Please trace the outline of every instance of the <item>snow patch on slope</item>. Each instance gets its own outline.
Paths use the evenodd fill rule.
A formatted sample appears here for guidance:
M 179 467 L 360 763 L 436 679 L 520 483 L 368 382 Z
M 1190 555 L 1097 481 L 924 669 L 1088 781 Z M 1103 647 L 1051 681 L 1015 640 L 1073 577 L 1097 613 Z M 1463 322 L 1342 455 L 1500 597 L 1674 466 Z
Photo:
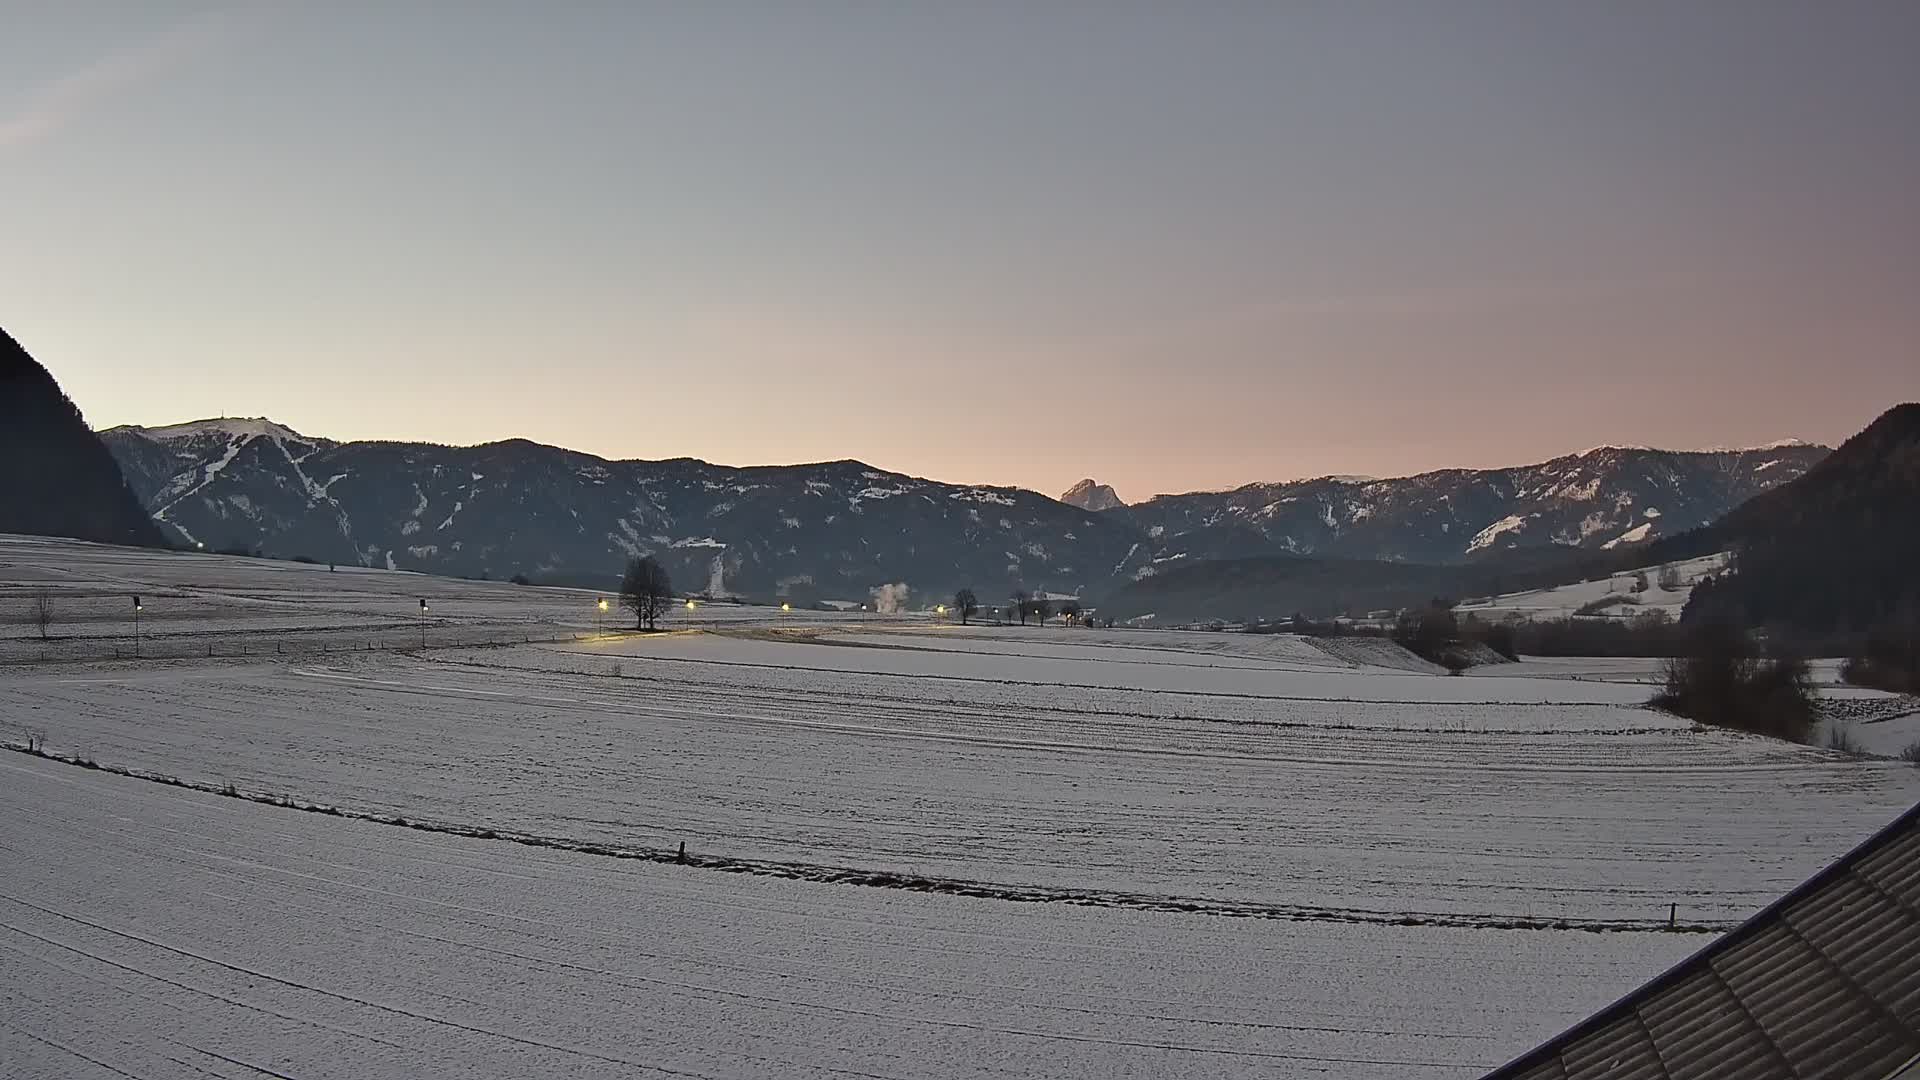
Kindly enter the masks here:
M 1509 515 L 1480 530 L 1470 541 L 1465 550 L 1470 553 L 1490 548 L 1503 535 L 1510 532 L 1516 532 L 1524 528 L 1527 519 L 1518 515 Z

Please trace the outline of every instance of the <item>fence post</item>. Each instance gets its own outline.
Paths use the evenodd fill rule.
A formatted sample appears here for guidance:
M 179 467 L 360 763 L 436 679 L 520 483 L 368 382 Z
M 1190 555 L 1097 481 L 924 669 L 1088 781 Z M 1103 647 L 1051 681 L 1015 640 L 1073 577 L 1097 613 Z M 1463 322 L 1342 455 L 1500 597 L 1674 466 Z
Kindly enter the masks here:
M 1676 927 L 1677 911 L 1677 903 L 1670 903 L 1669 929 Z

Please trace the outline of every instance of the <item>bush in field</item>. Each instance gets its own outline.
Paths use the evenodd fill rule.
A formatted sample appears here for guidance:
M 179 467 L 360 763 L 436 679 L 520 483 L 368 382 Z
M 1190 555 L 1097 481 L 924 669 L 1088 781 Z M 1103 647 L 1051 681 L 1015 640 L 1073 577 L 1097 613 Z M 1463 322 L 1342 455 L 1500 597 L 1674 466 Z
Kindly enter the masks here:
M 1906 626 L 1886 625 L 1869 633 L 1863 646 L 1841 666 L 1841 677 L 1848 683 L 1899 693 L 1920 694 L 1920 624 Z
M 1406 611 L 1399 616 L 1392 635 L 1394 641 L 1418 655 L 1436 662 L 1447 645 L 1457 639 L 1459 632 L 1458 620 L 1449 606 L 1436 601 L 1425 608 Z
M 1677 566 L 1668 564 L 1661 567 L 1658 573 L 1657 582 L 1660 589 L 1665 592 L 1674 592 L 1679 590 L 1682 586 L 1681 572 Z
M 1855 738 L 1850 727 L 1835 722 L 1827 730 L 1825 744 L 1827 749 L 1857 757 L 1866 756 L 1866 750 Z
M 1806 662 L 1796 657 L 1761 659 L 1751 639 L 1740 629 L 1727 623 L 1712 623 L 1695 628 L 1688 636 L 1685 654 L 1667 661 L 1664 688 L 1651 702 L 1655 707 L 1703 723 L 1806 744 L 1816 724 L 1815 696 Z
M 1904 748 L 1899 754 L 1900 760 L 1920 767 L 1920 740 Z
M 1469 637 L 1475 637 L 1504 658 L 1515 661 L 1519 659 L 1518 639 L 1515 627 L 1508 622 L 1486 623 L 1469 619 Z
M 49 640 L 49 629 L 55 620 L 54 606 L 50 594 L 43 591 L 37 594 L 32 602 L 29 612 L 29 623 L 36 627 L 41 641 Z
M 1609 608 L 1622 605 L 1638 605 L 1640 601 L 1637 596 L 1630 594 L 1610 594 L 1581 604 L 1573 613 L 1577 616 L 1590 616 L 1602 614 Z

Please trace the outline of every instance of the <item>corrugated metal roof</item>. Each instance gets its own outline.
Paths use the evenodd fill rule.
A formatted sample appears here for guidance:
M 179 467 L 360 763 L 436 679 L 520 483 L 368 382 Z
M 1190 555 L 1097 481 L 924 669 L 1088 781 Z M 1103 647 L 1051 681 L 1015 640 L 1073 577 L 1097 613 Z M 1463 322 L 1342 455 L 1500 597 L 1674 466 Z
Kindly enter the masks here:
M 1888 1080 L 1920 1063 L 1920 805 L 1915 806 L 1865 843 L 1713 944 L 1600 1013 L 1488 1076 L 1487 1080 L 1853 1080 Z

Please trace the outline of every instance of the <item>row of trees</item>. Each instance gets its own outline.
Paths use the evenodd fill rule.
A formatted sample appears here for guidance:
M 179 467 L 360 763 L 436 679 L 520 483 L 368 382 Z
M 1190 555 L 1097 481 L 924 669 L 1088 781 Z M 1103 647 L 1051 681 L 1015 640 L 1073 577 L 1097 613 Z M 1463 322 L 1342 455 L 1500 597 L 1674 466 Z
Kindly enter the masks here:
M 1009 597 L 1009 606 L 1005 609 L 1008 618 L 1017 618 L 1024 627 L 1030 617 L 1042 624 L 1057 613 L 1071 621 L 1079 618 L 1083 610 L 1078 602 L 1070 600 L 1056 604 L 1051 598 L 1034 595 L 1024 590 L 1014 590 Z M 962 588 L 955 593 L 952 607 L 964 626 L 983 609 L 975 592 L 969 588 Z
M 669 574 L 653 557 L 629 559 L 620 589 L 621 606 L 635 614 L 637 629 L 653 630 L 672 601 L 672 586 Z M 1057 614 L 1072 620 L 1079 619 L 1083 610 L 1079 602 L 1070 600 L 1056 604 L 1051 598 L 1034 595 L 1024 590 L 1016 590 L 1009 596 L 1008 617 L 1017 618 L 1024 626 L 1030 618 L 1042 623 Z M 983 610 L 976 593 L 970 588 L 961 588 L 953 596 L 952 610 L 966 625 Z
M 672 600 L 672 586 L 669 574 L 652 556 L 629 559 L 620 588 L 620 602 L 622 607 L 635 613 L 637 629 L 654 630 L 661 615 L 665 613 Z
M 1752 636 L 1733 623 L 1714 621 L 1685 626 L 1683 655 L 1670 659 L 1665 666 L 1663 690 L 1652 700 L 1654 707 L 1710 725 L 1726 727 L 1802 743 L 1808 742 L 1817 725 L 1816 698 L 1806 660 L 1794 655 L 1766 656 Z

